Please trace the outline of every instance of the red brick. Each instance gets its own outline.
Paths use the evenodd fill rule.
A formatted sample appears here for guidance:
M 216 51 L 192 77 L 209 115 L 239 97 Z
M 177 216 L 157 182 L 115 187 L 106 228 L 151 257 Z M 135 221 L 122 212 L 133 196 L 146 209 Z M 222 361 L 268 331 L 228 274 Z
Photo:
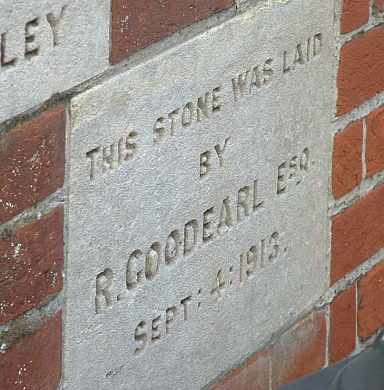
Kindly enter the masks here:
M 324 312 L 316 312 L 300 322 L 282 336 L 278 342 L 273 348 L 272 357 L 272 389 L 274 390 L 279 387 L 320 369 L 324 366 L 326 354 L 326 324 Z
M 230 7 L 234 4 L 234 0 L 181 0 L 177 1 L 167 0 L 112 0 L 112 41 L 111 62 L 115 64 L 119 62 L 137 50 L 145 47 L 173 33 L 182 28 L 207 17 L 217 12 Z
M 333 194 L 336 199 L 341 197 L 346 194 L 359 185 L 362 179 L 362 155 L 363 133 L 363 121 L 359 121 L 351 124 L 343 131 L 337 134 L 334 139 L 333 158 L 333 167 L 332 182 Z
M 255 354 L 245 362 L 245 364 L 240 367 L 233 370 L 228 374 L 218 383 L 212 386 L 210 390 L 269 390 L 270 377 L 271 373 L 271 362 L 270 349 L 264 352 L 260 352 Z
M 31 336 L 27 336 L 20 342 L 8 350 L 4 354 L 0 354 L 0 390 L 57 390 L 60 379 L 61 371 L 61 313 L 58 313 L 55 317 L 50 320 Z
M 359 284 L 359 307 L 358 312 L 359 334 L 361 338 L 366 339 L 373 334 L 380 328 L 384 327 L 384 260 L 380 264 L 375 267 L 364 277 L 362 279 Z
M 353 285 L 336 297 L 331 304 L 331 317 L 330 352 L 330 359 L 333 364 L 347 357 L 355 350 L 356 344 L 356 317 L 357 313 L 356 292 L 356 285 Z
M 375 0 L 375 5 L 376 9 L 380 12 L 383 12 L 384 10 L 384 0 Z
M 62 186 L 64 177 L 64 149 L 65 127 L 65 114 L 63 106 L 47 112 L 15 129 L 0 136 L 0 159 L 2 163 L 0 167 L 0 223 L 7 221 L 25 209 L 32 206 Z
M 368 176 L 372 176 L 380 171 L 384 170 L 384 107 L 381 107 L 369 115 L 367 121 L 367 141 L 366 150 L 367 172 Z
M 331 282 L 332 284 L 350 272 L 381 249 L 384 245 L 384 185 L 382 185 L 371 192 L 351 207 L 343 212 L 335 216 L 332 221 L 332 248 L 331 271 Z
M 384 73 L 382 70 L 384 67 L 384 46 L 382 43 L 384 40 L 384 26 L 381 25 L 358 37 L 347 43 L 342 47 L 340 55 L 340 63 L 337 82 L 338 88 L 337 115 L 342 115 L 357 107 L 367 100 L 373 97 L 384 89 Z
M 358 28 L 367 23 L 369 19 L 370 9 L 370 0 L 344 0 L 343 3 L 342 13 L 341 20 L 341 33 L 347 33 L 352 31 Z
M 10 237 L 4 237 L 0 242 L 0 324 L 15 318 L 22 313 L 35 306 L 48 295 L 58 292 L 62 289 L 62 274 L 64 253 L 63 246 L 63 208 L 58 208 L 48 215 L 13 232 Z

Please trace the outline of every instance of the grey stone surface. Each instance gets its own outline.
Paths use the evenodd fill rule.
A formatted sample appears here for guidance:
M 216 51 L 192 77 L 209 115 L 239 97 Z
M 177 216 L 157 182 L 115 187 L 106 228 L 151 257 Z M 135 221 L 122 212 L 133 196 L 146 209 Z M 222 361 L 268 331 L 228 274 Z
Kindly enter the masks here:
M 250 7 L 254 7 L 255 6 L 261 8 L 271 8 L 275 6 L 284 5 L 293 0 L 235 0 L 236 5 L 237 9 L 241 12 L 246 10 Z
M 331 151 L 331 123 L 335 102 L 335 50 L 333 24 L 333 1 L 293 0 L 284 5 L 278 4 L 259 10 L 250 10 L 195 38 L 111 79 L 74 99 L 71 105 L 72 123 L 69 160 L 69 204 L 67 208 L 67 247 L 64 384 L 65 390 L 186 389 L 198 389 L 260 347 L 275 332 L 314 303 L 328 286 L 328 268 L 329 232 L 327 218 L 328 175 Z M 257 197 L 254 190 L 257 180 Z
M 0 55 L 0 99 L 2 103 L 0 109 L 0 123 L 37 105 L 42 103 L 56 93 L 64 91 L 96 75 L 105 69 L 108 64 L 109 50 L 109 34 L 110 0 L 93 0 L 86 3 L 82 0 L 0 0 L 0 37 L 2 48 Z

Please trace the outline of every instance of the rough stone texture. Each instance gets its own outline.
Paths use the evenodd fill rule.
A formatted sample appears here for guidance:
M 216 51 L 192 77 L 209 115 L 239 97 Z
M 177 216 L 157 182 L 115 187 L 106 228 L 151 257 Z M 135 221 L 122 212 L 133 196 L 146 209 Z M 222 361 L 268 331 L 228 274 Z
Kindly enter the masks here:
M 384 170 L 384 106 L 372 112 L 368 117 L 367 122 L 367 140 L 366 151 L 367 173 L 368 176 L 372 176 L 381 171 Z
M 359 185 L 362 179 L 362 155 L 363 133 L 363 121 L 361 120 L 351 124 L 343 131 L 334 137 L 332 176 L 332 182 L 333 194 L 336 199 L 341 197 L 346 194 Z
M 274 390 L 281 386 L 292 382 L 301 377 L 319 370 L 324 366 L 326 354 L 326 324 L 324 312 L 314 312 L 308 317 L 297 324 L 283 335 L 274 347 L 272 354 L 272 389 Z
M 266 350 L 268 351 L 256 353 L 241 366 L 233 370 L 220 381 L 211 387 L 211 390 L 269 390 L 270 386 L 271 366 L 271 361 L 270 350 Z
M 57 390 L 59 384 L 61 371 L 61 314 L 60 312 L 40 328 L 34 335 L 28 336 L 4 353 L 0 353 L 0 389 L 5 390 Z
M 63 209 L 59 208 L 46 216 L 15 231 L 10 233 L 9 237 L 3 237 L 0 242 L 0 324 L 5 323 L 38 304 L 43 299 L 50 294 L 60 291 L 62 287 L 63 249 Z
M 382 43 L 384 39 L 384 26 L 379 26 L 372 29 L 368 32 L 358 37 L 347 43 L 342 47 L 340 57 L 340 63 L 338 77 L 338 91 L 337 114 L 342 115 L 357 107 L 365 101 L 373 97 L 384 89 L 384 72 L 382 72 L 384 65 L 384 47 Z
M 63 106 L 47 112 L 17 128 L 0 136 L 0 159 L 2 163 L 0 167 L 0 223 L 5 222 L 55 191 L 63 185 L 64 176 L 65 140 L 65 111 Z
M 177 1 L 167 0 L 112 0 L 112 43 L 111 60 L 114 64 L 122 60 L 135 51 L 139 49 L 147 46 L 171 34 L 184 27 L 207 17 L 217 12 L 230 7 L 235 4 L 233 0 L 181 0 Z
M 372 191 L 347 210 L 335 216 L 332 221 L 332 248 L 331 271 L 331 282 L 332 284 L 344 276 L 373 255 L 384 246 L 384 209 L 382 206 L 384 203 L 384 185 L 382 185 Z
M 316 301 L 329 284 L 328 243 L 328 176 L 331 153 L 330 131 L 335 101 L 335 53 L 332 0 L 319 5 L 317 0 L 293 0 L 261 11 L 250 10 L 136 67 L 73 99 L 72 106 L 68 220 L 65 352 L 65 389 L 102 390 L 152 389 L 154 379 L 158 388 L 198 389 L 261 347 L 271 335 Z M 244 202 L 246 185 L 252 194 L 256 178 L 258 192 L 255 212 L 251 206 L 247 217 L 239 201 Z M 239 73 L 244 73 L 244 96 L 240 97 L 236 88 Z M 210 166 L 208 176 L 199 166 L 210 149 Z M 193 246 L 191 220 L 196 220 L 197 232 L 193 253 L 186 251 Z M 216 155 L 229 137 L 222 164 Z M 208 95 L 208 113 L 196 109 Z M 293 61 L 300 42 L 302 53 L 294 70 Z M 174 126 L 167 115 L 179 107 L 184 108 L 174 116 Z M 182 300 L 191 296 L 186 318 Z M 176 318 L 167 329 L 165 322 L 173 316 L 176 307 Z M 311 42 L 308 62 L 305 44 Z M 258 260 L 253 274 L 254 252 Z M 314 39 L 317 56 L 312 59 Z M 288 54 L 284 73 L 284 50 Z M 140 275 L 137 286 L 135 264 Z M 319 42 L 319 32 L 322 36 L 321 52 Z
M 356 29 L 367 23 L 369 19 L 370 11 L 370 0 L 343 0 L 342 13 L 340 24 L 341 33 L 346 33 L 351 32 Z
M 0 61 L 0 98 L 1 102 L 0 117 L 0 123 L 43 102 L 54 94 L 64 91 L 98 74 L 107 67 L 109 55 L 109 34 L 110 0 L 94 0 L 84 5 L 84 0 L 2 0 L 0 20 L 3 50 Z
M 330 341 L 330 362 L 335 363 L 347 357 L 355 350 L 356 344 L 356 317 L 357 313 L 356 292 L 356 285 L 354 284 L 338 295 L 333 301 L 331 305 L 331 318 Z
M 366 339 L 384 326 L 384 261 L 383 261 L 372 269 L 367 275 L 363 277 L 359 284 L 359 306 L 358 313 L 359 335 L 362 339 Z

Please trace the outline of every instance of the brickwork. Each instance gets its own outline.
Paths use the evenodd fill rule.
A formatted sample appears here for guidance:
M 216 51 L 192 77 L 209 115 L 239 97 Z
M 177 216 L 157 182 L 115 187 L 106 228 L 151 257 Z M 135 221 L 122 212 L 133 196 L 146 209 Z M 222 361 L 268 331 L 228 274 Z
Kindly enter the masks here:
M 139 49 L 143 48 L 193 23 L 203 19 L 213 14 L 233 6 L 233 0 L 182 0 L 177 2 L 166 0 L 113 0 L 112 4 L 112 36 L 111 63 L 117 63 Z
M 45 323 L 32 335 L 26 337 L 18 343 L 14 345 L 4 354 L 0 356 L 0 388 L 4 390 L 20 390 L 24 389 L 37 390 L 50 390 L 57 389 L 60 381 L 61 369 L 61 313 L 58 313 L 51 319 Z
M 353 123 L 352 123 L 343 131 L 336 135 L 334 139 L 333 162 L 333 166 L 332 185 L 335 198 L 339 198 L 346 194 L 359 185 L 362 179 L 363 170 L 362 157 L 363 135 L 363 121 L 358 121 Z
M 2 266 L 0 270 L 0 289 L 1 301 L 0 324 L 5 323 L 37 305 L 48 296 L 59 292 L 62 287 L 62 275 L 64 259 L 63 238 L 63 208 L 58 208 L 43 217 L 9 233 L 9 237 L 0 240 L 0 250 Z
M 381 107 L 370 114 L 367 119 L 367 130 L 366 153 L 367 175 L 371 177 L 380 172 L 384 170 L 384 108 Z
M 64 179 L 64 148 L 65 126 L 65 114 L 62 106 L 53 110 L 48 111 L 10 131 L 0 136 L 0 158 L 3 163 L 0 168 L 0 175 L 2 182 L 0 189 L 0 223 L 7 221 L 24 210 L 31 207 L 37 202 L 42 200 L 62 186 Z
M 375 0 L 375 4 L 374 2 L 376 8 L 379 12 L 383 12 L 384 10 L 384 1 L 382 0 Z
M 358 313 L 359 335 L 364 339 L 366 339 L 382 327 L 384 322 L 384 262 L 381 262 L 366 275 L 361 280 L 359 283 L 359 304 Z
M 293 326 L 287 331 L 280 335 L 265 351 L 257 353 L 250 358 L 241 366 L 235 369 L 229 373 L 216 384 L 212 386 L 212 390 L 225 390 L 230 389 L 253 390 L 274 390 L 285 384 L 290 383 L 295 380 L 312 372 L 320 369 L 325 365 L 326 359 L 326 321 L 324 312 L 314 312 Z
M 343 42 L 340 53 L 340 64 L 338 72 L 338 89 L 337 114 L 342 117 L 338 121 L 344 127 L 335 134 L 333 156 L 333 194 L 335 206 L 332 217 L 331 270 L 331 286 L 335 287 L 337 294 L 331 303 L 330 318 L 330 361 L 336 362 L 353 354 L 355 349 L 361 348 L 365 341 L 376 334 L 384 325 L 384 319 L 382 315 L 382 296 L 383 292 L 382 277 L 383 260 L 380 254 L 384 247 L 384 219 L 381 205 L 384 201 L 384 189 L 382 176 L 384 168 L 383 160 L 384 130 L 382 102 L 370 107 L 369 103 L 384 91 L 383 74 L 377 67 L 382 60 L 382 53 L 377 40 L 383 32 L 382 20 L 379 15 L 383 8 L 384 3 L 378 0 L 373 3 L 373 10 L 366 10 L 373 2 L 346 1 L 343 7 L 341 19 L 341 33 L 353 33 Z M 359 123 L 361 129 L 355 130 Z M 359 111 L 357 115 L 350 114 Z
M 368 22 L 369 18 L 370 8 L 370 4 L 369 0 L 343 0 L 343 5 L 341 21 L 341 32 L 346 33 L 350 32 L 362 26 Z
M 313 327 L 310 338 L 294 336 L 288 344 L 283 344 L 287 334 L 294 334 L 297 324 L 284 335 L 278 336 L 272 344 L 281 348 L 268 346 L 264 352 L 259 352 L 248 361 L 228 374 L 218 382 L 218 389 L 227 389 L 223 384 L 233 383 L 233 388 L 243 389 L 236 381 L 245 376 L 263 378 L 268 370 L 260 364 L 252 366 L 249 362 L 263 356 L 271 356 L 271 387 L 264 385 L 263 390 L 273 390 L 295 379 L 318 369 L 324 364 L 324 345 L 328 344 L 328 363 L 336 363 L 364 348 L 364 342 L 373 337 L 384 327 L 383 307 L 384 281 L 384 262 L 379 255 L 384 247 L 384 216 L 383 212 L 384 196 L 383 172 L 384 140 L 383 105 L 362 109 L 363 115 L 350 115 L 352 119 L 346 124 L 349 113 L 366 106 L 371 99 L 377 97 L 384 89 L 382 66 L 384 57 L 380 42 L 383 31 L 381 20 L 373 18 L 384 10 L 384 1 L 377 0 L 370 10 L 371 2 L 364 0 L 344 0 L 341 7 L 340 32 L 344 35 L 350 34 L 341 47 L 337 84 L 338 94 L 336 111 L 342 128 L 335 133 L 333 144 L 332 167 L 331 248 L 330 291 L 334 292 L 324 308 L 329 304 L 329 327 L 326 333 L 323 329 L 321 313 L 316 314 L 317 328 Z M 277 349 L 282 357 L 288 354 L 287 363 L 279 367 L 272 356 Z M 259 390 L 258 386 L 250 385 L 244 389 Z M 291 354 L 291 350 L 296 350 L 299 355 Z
M 333 364 L 349 356 L 356 349 L 356 324 L 357 302 L 357 295 L 356 285 L 354 284 L 338 295 L 331 304 L 330 312 L 331 316 L 330 339 L 330 359 Z
M 384 36 L 384 26 L 378 26 L 348 42 L 341 48 L 338 78 L 338 94 L 337 109 L 338 115 L 343 115 L 356 108 L 367 100 L 373 97 L 384 89 L 384 75 L 381 71 L 384 64 L 384 49 L 380 43 Z

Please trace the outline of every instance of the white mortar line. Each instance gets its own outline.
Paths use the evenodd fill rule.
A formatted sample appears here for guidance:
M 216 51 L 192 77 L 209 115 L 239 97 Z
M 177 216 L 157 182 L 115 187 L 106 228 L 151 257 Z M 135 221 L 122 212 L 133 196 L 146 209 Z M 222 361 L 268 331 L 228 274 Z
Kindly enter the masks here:
M 334 118 L 334 126 L 333 133 L 335 134 L 344 130 L 347 126 L 349 124 L 356 121 L 366 117 L 370 113 L 378 108 L 382 105 L 384 105 L 384 91 L 383 91 L 372 98 L 366 101 L 358 107 L 354 109 L 350 112 L 340 117 Z
M 63 188 L 57 189 L 57 191 L 38 202 L 31 207 L 27 209 L 22 211 L 14 217 L 0 225 L 0 235 L 7 230 L 13 230 L 22 225 L 26 224 L 30 221 L 34 220 L 38 220 L 50 213 L 54 209 L 59 206 L 63 206 L 64 202 L 64 193 Z
M 360 346 L 360 342 L 358 334 L 358 316 L 359 298 L 359 293 L 358 284 L 356 281 L 355 292 L 355 300 L 356 304 L 355 317 L 355 350 L 359 350 Z
M 365 180 L 367 176 L 367 172 L 366 153 L 367 133 L 367 118 L 364 118 L 363 121 L 363 136 L 362 151 L 361 155 L 362 163 L 362 180 Z
M 352 206 L 362 198 L 367 195 L 373 190 L 383 184 L 384 184 L 384 171 L 380 172 L 372 177 L 369 177 L 364 180 L 352 191 L 341 198 L 337 200 L 332 199 L 329 204 L 329 209 L 328 213 L 330 217 L 334 216 L 338 214 L 348 208 Z
M 370 258 L 361 264 L 341 279 L 336 282 L 333 286 L 328 289 L 315 305 L 316 308 L 320 309 L 330 304 L 334 299 L 338 295 L 352 285 L 359 279 L 363 276 L 367 274 L 373 268 L 384 259 L 384 248 L 383 248 Z

